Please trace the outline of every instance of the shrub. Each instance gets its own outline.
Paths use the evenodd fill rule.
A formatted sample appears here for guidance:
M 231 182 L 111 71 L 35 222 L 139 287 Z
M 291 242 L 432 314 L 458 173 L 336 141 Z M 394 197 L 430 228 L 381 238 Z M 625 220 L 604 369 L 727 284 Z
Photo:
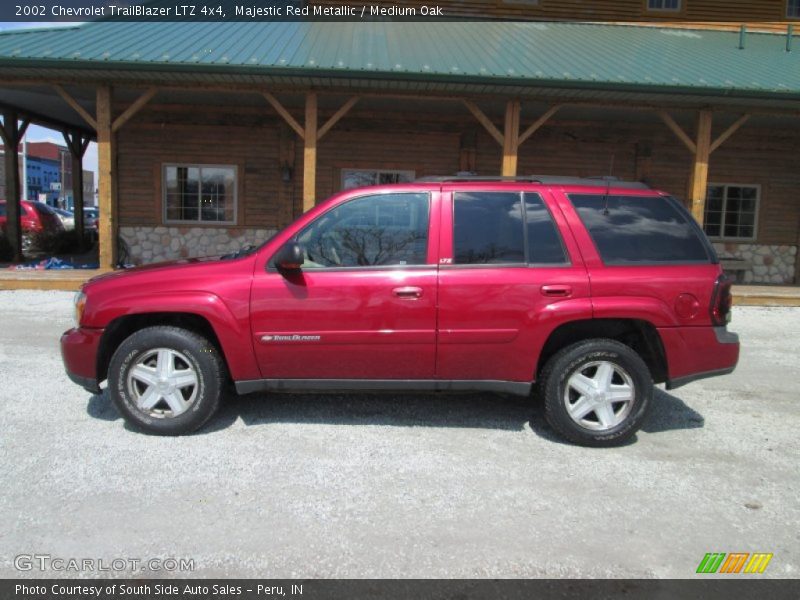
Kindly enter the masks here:
M 80 238 L 75 230 L 67 230 L 54 233 L 48 232 L 42 232 L 33 234 L 32 247 L 36 250 L 49 255 L 68 254 L 80 252 Z M 91 243 L 86 235 L 85 240 L 84 248 L 91 248 Z

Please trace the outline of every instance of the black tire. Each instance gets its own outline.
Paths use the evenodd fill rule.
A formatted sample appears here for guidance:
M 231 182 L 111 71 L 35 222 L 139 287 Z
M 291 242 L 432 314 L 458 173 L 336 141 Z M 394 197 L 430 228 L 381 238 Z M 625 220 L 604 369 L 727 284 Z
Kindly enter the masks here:
M 122 342 L 111 359 L 108 372 L 108 392 L 116 406 L 127 422 L 139 430 L 158 435 L 183 435 L 198 430 L 212 417 L 219 407 L 223 382 L 224 365 L 216 347 L 202 336 L 181 328 L 170 326 L 155 326 L 139 330 Z M 184 373 L 193 372 L 196 382 L 179 390 L 183 398 L 190 396 L 182 412 L 173 415 L 172 405 L 162 398 L 149 412 L 137 406 L 136 394 L 143 398 L 150 386 L 139 381 L 132 381 L 131 369 L 138 367 L 154 368 L 143 361 L 159 361 L 163 350 L 175 357 L 170 362 L 186 369 L 175 372 Z
M 641 426 L 646 416 L 653 394 L 653 381 L 648 367 L 635 351 L 622 343 L 609 339 L 589 339 L 566 347 L 550 358 L 542 372 L 540 379 L 540 394 L 544 397 L 546 418 L 551 427 L 567 439 L 580 445 L 595 447 L 608 447 L 621 445 L 631 438 Z M 567 405 L 574 401 L 573 407 L 580 401 L 580 393 L 573 390 L 567 390 L 567 383 L 575 373 L 586 374 L 598 369 L 598 364 L 607 364 L 613 365 L 612 382 L 632 388 L 630 406 L 621 402 L 612 405 L 614 419 L 620 418 L 619 423 L 606 427 L 601 421 L 599 413 L 589 412 L 580 423 L 570 415 Z

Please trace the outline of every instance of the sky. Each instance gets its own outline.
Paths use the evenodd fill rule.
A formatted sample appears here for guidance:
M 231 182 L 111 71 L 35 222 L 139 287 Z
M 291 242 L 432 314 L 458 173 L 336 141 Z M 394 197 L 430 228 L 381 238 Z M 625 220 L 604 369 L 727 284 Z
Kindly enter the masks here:
M 62 135 L 59 131 L 52 130 L 48 128 L 32 124 L 28 128 L 26 134 L 27 140 L 33 142 L 48 141 L 63 146 L 66 146 Z M 73 26 L 77 23 L 53 23 L 31 22 L 0 22 L 0 31 L 6 30 L 26 28 L 33 28 L 61 26 Z M 97 173 L 97 147 L 96 143 L 92 142 L 87 149 L 84 159 L 84 170 L 88 170 Z M 97 181 L 96 175 L 94 180 Z

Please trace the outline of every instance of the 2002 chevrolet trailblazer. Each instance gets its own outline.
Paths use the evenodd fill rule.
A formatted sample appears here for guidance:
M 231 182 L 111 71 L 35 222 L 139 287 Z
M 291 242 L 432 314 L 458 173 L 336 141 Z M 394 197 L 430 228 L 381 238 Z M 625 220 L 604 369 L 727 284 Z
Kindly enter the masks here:
M 183 434 L 199 428 L 217 411 L 224 382 L 230 379 L 239 393 L 274 390 L 488 390 L 527 395 L 536 382 L 549 424 L 570 440 L 586 445 L 607 446 L 623 442 L 641 426 L 653 394 L 653 384 L 664 382 L 670 389 L 696 379 L 731 372 L 738 361 L 739 338 L 726 330 L 731 301 L 730 285 L 708 240 L 683 206 L 666 194 L 636 184 L 556 178 L 441 180 L 349 190 L 319 205 L 258 248 L 215 259 L 195 259 L 147 266 L 93 278 L 76 297 L 76 327 L 62 335 L 62 355 L 71 379 L 94 393 L 103 380 L 124 418 L 141 429 L 157 434 Z

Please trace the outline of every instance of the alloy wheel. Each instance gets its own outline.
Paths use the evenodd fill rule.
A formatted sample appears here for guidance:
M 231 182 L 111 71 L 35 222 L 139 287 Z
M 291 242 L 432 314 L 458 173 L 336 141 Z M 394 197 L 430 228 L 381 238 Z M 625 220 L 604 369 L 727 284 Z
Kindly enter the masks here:
M 128 372 L 127 382 L 128 392 L 139 410 L 155 418 L 174 418 L 186 412 L 197 397 L 199 382 L 196 369 L 185 355 L 173 349 L 167 348 L 157 348 L 148 351 L 138 358 Z
M 563 400 L 568 413 L 572 420 L 582 427 L 595 431 L 608 431 L 622 423 L 631 412 L 635 397 L 635 386 L 629 373 L 619 365 L 608 361 L 594 361 L 582 365 L 569 376 L 565 387 Z

